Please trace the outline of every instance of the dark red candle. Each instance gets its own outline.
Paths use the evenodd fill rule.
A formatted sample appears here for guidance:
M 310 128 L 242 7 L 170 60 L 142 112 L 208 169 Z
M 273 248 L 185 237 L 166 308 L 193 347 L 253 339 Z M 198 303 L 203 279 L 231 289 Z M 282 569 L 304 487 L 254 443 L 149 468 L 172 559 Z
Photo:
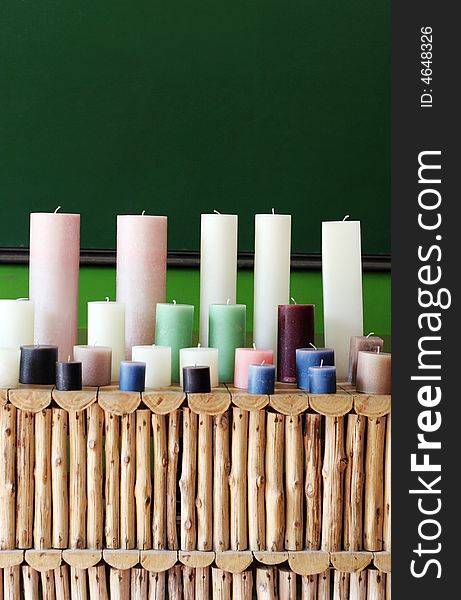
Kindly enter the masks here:
M 296 383 L 296 349 L 301 348 L 308 347 L 310 343 L 314 344 L 314 310 L 315 306 L 311 304 L 278 305 L 278 345 L 277 368 L 277 380 L 281 382 L 292 383 Z

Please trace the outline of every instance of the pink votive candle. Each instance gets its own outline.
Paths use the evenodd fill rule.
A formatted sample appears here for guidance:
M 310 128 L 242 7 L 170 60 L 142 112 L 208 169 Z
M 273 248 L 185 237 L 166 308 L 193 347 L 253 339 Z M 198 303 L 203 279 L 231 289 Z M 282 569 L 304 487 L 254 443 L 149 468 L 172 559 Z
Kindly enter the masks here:
M 104 346 L 78 345 L 74 347 L 74 360 L 82 363 L 82 385 L 87 386 L 94 387 L 110 385 L 111 381 L 112 348 Z
M 391 393 L 391 353 L 363 351 L 358 352 L 357 368 L 356 387 L 357 391 L 370 394 L 381 394 L 386 395 Z
M 248 385 L 248 368 L 250 364 L 273 364 L 273 360 L 274 354 L 273 350 L 252 348 L 236 348 L 235 353 L 234 385 L 236 388 L 247 389 Z

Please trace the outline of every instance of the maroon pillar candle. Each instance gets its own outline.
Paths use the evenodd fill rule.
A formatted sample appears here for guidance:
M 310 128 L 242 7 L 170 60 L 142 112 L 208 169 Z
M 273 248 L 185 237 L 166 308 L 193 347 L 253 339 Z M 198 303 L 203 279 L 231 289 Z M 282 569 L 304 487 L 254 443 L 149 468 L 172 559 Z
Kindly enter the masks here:
M 277 380 L 281 382 L 292 383 L 296 382 L 296 349 L 308 347 L 310 343 L 314 344 L 314 304 L 290 304 L 290 305 L 278 305 L 278 335 Z

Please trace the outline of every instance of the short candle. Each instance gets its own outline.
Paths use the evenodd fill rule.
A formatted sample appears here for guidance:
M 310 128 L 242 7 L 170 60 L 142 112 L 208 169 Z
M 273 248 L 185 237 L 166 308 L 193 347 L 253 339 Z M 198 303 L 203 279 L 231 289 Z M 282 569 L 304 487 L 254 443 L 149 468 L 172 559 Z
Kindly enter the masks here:
M 111 378 L 114 382 L 119 381 L 120 362 L 125 359 L 125 305 L 120 302 L 111 302 L 107 297 L 106 301 L 93 301 L 88 303 L 88 345 L 96 345 L 107 346 L 112 349 L 112 369 Z
M 386 395 L 391 393 L 391 353 L 359 351 L 358 355 L 356 387 L 357 391 L 370 394 L 381 394 Z
M 121 361 L 120 366 L 120 377 L 119 388 L 121 391 L 138 392 L 143 392 L 145 388 L 145 382 L 146 364 L 141 362 L 129 361 Z
M 107 386 L 111 384 L 112 349 L 107 346 L 100 346 L 78 345 L 74 347 L 74 360 L 82 362 L 82 385 L 93 387 Z
M 20 352 L 19 348 L 0 348 L 0 389 L 5 389 L 16 386 L 19 381 L 19 374 Z
M 11 300 L 3 298 L 0 302 L 0 347 L 11 348 L 18 348 L 18 354 L 20 345 L 32 345 L 34 342 L 34 303 L 26 299 Z
M 261 349 L 253 347 L 254 348 L 236 348 L 235 353 L 234 387 L 241 389 L 247 389 L 248 383 L 248 368 L 250 364 L 260 364 L 264 362 L 266 364 L 273 364 L 274 360 L 274 353 L 272 349 Z
M 68 360 L 67 362 L 63 361 L 56 362 L 56 389 L 60 391 L 67 391 L 82 390 L 82 363 L 78 361 L 72 361 Z
M 309 391 L 309 368 L 313 366 L 320 366 L 321 363 L 326 366 L 333 366 L 335 361 L 334 358 L 334 350 L 330 348 L 318 348 L 314 347 L 308 348 L 300 348 L 296 350 L 297 387 L 301 389 Z
M 383 347 L 383 339 L 370 333 L 368 336 L 352 336 L 350 340 L 349 369 L 349 374 L 348 379 L 351 384 L 355 385 L 356 381 L 358 351 L 377 351 L 379 347 L 381 351 Z
M 336 368 L 333 366 L 326 366 L 322 365 L 309 367 L 309 391 L 313 394 L 332 394 L 336 393 Z
M 197 365 L 209 366 L 210 370 L 210 378 L 211 388 L 219 386 L 218 365 L 218 358 L 219 356 L 218 349 L 202 347 L 200 345 L 196 347 L 184 348 L 180 349 L 180 373 L 181 377 L 180 384 L 182 386 L 183 367 Z
M 156 311 L 155 344 L 159 346 L 167 346 L 171 347 L 171 380 L 176 383 L 180 381 L 179 355 L 180 349 L 191 346 L 192 342 L 193 319 L 194 313 L 194 305 L 178 304 L 174 302 L 172 303 L 158 303 Z
M 192 366 L 186 366 L 182 368 L 183 391 L 186 393 L 211 393 L 210 367 L 206 365 L 194 365 Z
M 54 345 L 27 345 L 21 346 L 19 382 L 24 384 L 49 385 L 54 385 L 56 378 L 56 363 L 58 359 L 58 347 Z
M 145 384 L 146 388 L 157 388 L 171 386 L 171 348 L 168 346 L 144 345 L 142 346 L 133 346 L 132 351 L 132 361 L 145 362 L 146 366 Z
M 219 352 L 219 381 L 225 383 L 232 382 L 234 378 L 235 356 L 235 349 L 241 347 L 245 344 L 246 324 L 246 306 L 241 304 L 232 304 L 209 304 L 209 343 L 210 347 L 217 348 Z
M 248 367 L 248 392 L 251 394 L 269 395 L 274 393 L 275 389 L 275 365 L 267 364 L 250 364 Z

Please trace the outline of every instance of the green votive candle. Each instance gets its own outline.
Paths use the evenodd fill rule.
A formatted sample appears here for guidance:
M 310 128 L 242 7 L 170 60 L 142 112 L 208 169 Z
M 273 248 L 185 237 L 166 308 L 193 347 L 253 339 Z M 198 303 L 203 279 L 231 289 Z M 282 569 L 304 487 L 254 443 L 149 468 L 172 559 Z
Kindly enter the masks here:
M 185 304 L 179 304 L 175 303 L 158 303 L 156 310 L 155 344 L 161 346 L 171 346 L 171 376 L 172 382 L 179 382 L 179 349 L 192 346 L 192 337 L 194 306 Z
M 246 317 L 246 306 L 242 304 L 209 304 L 209 346 L 218 349 L 219 363 L 218 367 L 219 373 L 219 381 L 225 383 L 234 382 L 235 349 L 241 347 L 245 347 Z

